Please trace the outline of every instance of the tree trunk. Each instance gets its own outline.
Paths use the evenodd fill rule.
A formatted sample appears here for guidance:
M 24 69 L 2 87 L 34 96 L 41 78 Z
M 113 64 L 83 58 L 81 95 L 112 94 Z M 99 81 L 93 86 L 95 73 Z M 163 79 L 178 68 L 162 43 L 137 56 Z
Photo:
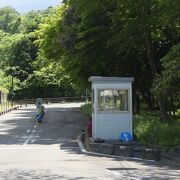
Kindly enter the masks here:
M 147 95 L 147 96 L 148 109 L 151 113 L 154 109 L 153 107 L 152 96 L 150 92 L 149 91 Z
M 140 100 L 138 95 L 135 95 L 135 113 L 138 114 L 140 113 Z
M 148 106 L 148 110 L 151 111 L 153 111 L 153 104 L 151 94 L 150 92 L 145 93 L 143 90 L 141 92 L 143 97 L 146 102 Z M 146 94 L 147 94 L 147 95 L 146 96 Z
M 153 55 L 153 51 L 152 44 L 149 32 L 148 34 L 149 34 L 147 38 L 146 39 L 147 55 L 148 58 L 151 66 L 151 69 L 153 78 L 154 80 L 157 74 L 157 70 L 156 63 L 154 61 Z M 167 110 L 166 108 L 166 104 L 163 97 L 159 97 L 158 99 L 159 109 L 160 107 L 161 120 L 165 122 L 168 120 Z
M 156 63 L 154 61 L 153 54 L 153 50 L 152 46 L 153 47 L 151 39 L 150 33 L 148 30 L 148 34 L 145 40 L 146 40 L 147 56 L 149 60 L 151 67 L 151 69 L 153 78 L 154 80 L 157 74 L 157 70 Z M 168 118 L 166 106 L 166 102 L 165 102 L 163 97 L 159 97 L 158 99 L 159 109 L 160 107 L 161 120 L 165 122 L 169 119 Z
M 159 99 L 159 100 L 158 104 L 159 102 L 160 114 L 161 119 L 163 122 L 167 122 L 168 118 L 166 107 L 166 104 L 164 99 Z
M 140 22 L 142 22 L 142 32 L 144 40 L 147 57 L 151 67 L 151 72 L 154 80 L 157 74 L 157 64 L 154 57 L 153 41 L 153 39 L 151 35 L 151 24 L 152 26 L 151 19 L 151 15 L 152 4 L 148 2 L 151 2 L 149 1 L 144 0 L 140 0 L 136 2 L 140 3 L 139 4 L 140 9 L 139 10 L 140 14 L 138 14 L 140 18 Z M 162 100 L 164 99 L 163 97 L 159 97 L 158 100 L 158 102 L 160 110 L 161 117 L 163 121 L 166 121 L 167 119 L 167 112 L 165 102 Z

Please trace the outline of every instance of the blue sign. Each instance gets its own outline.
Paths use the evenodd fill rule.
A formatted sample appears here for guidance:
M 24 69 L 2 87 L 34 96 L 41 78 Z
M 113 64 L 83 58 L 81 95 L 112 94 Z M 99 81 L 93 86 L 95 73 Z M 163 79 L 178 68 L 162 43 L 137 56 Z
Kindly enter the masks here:
M 127 132 L 124 132 L 120 134 L 120 140 L 124 141 L 125 142 L 132 141 L 132 137 L 131 133 Z

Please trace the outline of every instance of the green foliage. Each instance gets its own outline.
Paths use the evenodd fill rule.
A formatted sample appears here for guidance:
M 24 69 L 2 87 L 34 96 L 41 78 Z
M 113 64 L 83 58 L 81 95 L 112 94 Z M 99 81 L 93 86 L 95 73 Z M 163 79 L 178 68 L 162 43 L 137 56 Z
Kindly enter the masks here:
M 14 34 L 16 35 L 8 35 L 1 39 L 0 44 L 0 57 L 2 60 L 1 64 L 2 66 L 5 70 L 7 74 L 7 75 L 16 74 L 16 78 L 17 76 L 19 78 L 21 82 L 25 80 L 28 76 L 28 75 L 32 73 L 33 70 L 32 63 L 36 58 L 36 54 L 37 50 L 33 43 L 33 37 L 32 37 L 28 35 L 18 34 Z
M 155 114 L 144 114 L 136 115 L 134 118 L 134 132 L 137 137 L 137 140 L 143 143 L 151 145 L 167 147 L 178 146 L 180 146 L 180 119 L 177 120 L 170 124 L 160 122 L 159 115 L 158 113 L 153 113 Z
M 93 116 L 92 115 L 92 104 L 90 103 L 88 103 L 83 105 L 82 104 L 81 109 L 82 113 L 89 117 Z
M 13 27 L 16 22 L 17 18 L 18 20 L 19 15 L 17 11 L 16 10 L 9 6 L 1 8 L 0 9 L 0 29 L 4 31 L 5 32 L 11 32 L 11 28 Z
M 89 76 L 95 75 L 108 76 L 132 76 L 135 78 L 134 95 L 148 104 L 148 109 L 153 110 L 154 103 L 154 98 L 151 92 L 152 83 L 158 72 L 161 72 L 161 68 L 160 59 L 166 55 L 173 44 L 179 42 L 178 4 L 179 6 L 179 1 L 166 0 L 166 3 L 160 0 L 140 1 L 128 1 L 120 0 L 108 1 L 110 0 L 98 1 L 94 0 L 86 2 L 83 0 L 70 0 L 64 2 L 64 5 L 56 10 L 54 14 L 46 18 L 39 28 L 35 33 L 39 50 L 38 56 L 39 60 L 43 60 L 44 64 L 52 61 L 61 63 L 67 73 L 76 84 L 83 88 L 89 86 L 88 81 Z M 175 12 L 171 11 L 167 11 L 168 8 L 175 9 Z M 162 97 L 157 99 L 159 105 Z M 164 112 L 160 106 L 161 114 Z
M 164 68 L 160 61 L 169 51 L 171 47 L 179 42 L 179 9 L 180 1 L 176 0 L 155 0 L 143 1 L 105 0 L 101 1 L 93 0 L 89 1 L 79 0 L 66 0 L 61 7 L 55 8 L 49 8 L 43 11 L 32 11 L 26 14 L 20 15 L 11 8 L 0 9 L 0 20 L 9 28 L 1 28 L 0 35 L 0 65 L 5 69 L 8 74 L 18 72 L 20 75 L 16 75 L 23 83 L 23 88 L 40 87 L 55 86 L 60 88 L 64 85 L 64 92 L 66 87 L 74 89 L 76 83 L 76 89 L 83 89 L 89 87 L 88 77 L 93 75 L 108 76 L 133 76 L 135 80 L 133 94 L 136 99 L 141 99 L 144 103 L 148 104 L 148 109 L 152 111 L 156 104 L 151 90 L 153 81 L 157 74 L 161 72 Z M 169 65 L 172 72 L 175 65 L 173 60 Z M 172 100 L 176 97 L 172 93 L 168 98 Z M 54 69 L 54 64 L 60 67 L 52 71 L 52 65 Z M 171 89 L 163 89 L 166 90 L 171 91 Z M 174 104 L 177 106 L 177 100 Z M 161 95 L 161 92 L 157 97 Z
M 37 60 L 37 48 L 34 43 L 35 39 L 33 32 L 39 28 L 39 24 L 45 22 L 47 23 L 48 19 L 47 17 L 52 15 L 54 17 L 53 13 L 56 12 L 55 8 L 49 8 L 43 11 L 32 11 L 26 14 L 21 14 L 23 15 L 16 14 L 16 11 L 10 7 L 0 8 L 0 20 L 2 27 L 0 25 L 0 67 L 3 69 L 7 76 L 10 75 L 10 80 L 7 82 L 10 82 L 10 86 L 4 84 L 8 90 L 12 91 L 11 78 L 12 75 L 15 83 L 17 77 L 22 83 L 18 85 L 21 90 L 14 87 L 17 98 L 22 98 L 26 96 L 30 97 L 43 96 L 43 97 L 48 96 L 52 97 L 61 96 L 65 96 L 74 94 L 74 87 L 68 75 L 65 74 L 61 66 L 52 65 L 51 61 L 44 61 L 44 56 L 39 55 Z M 40 55 L 42 51 L 40 49 L 39 53 Z M 52 93 L 48 93 L 49 90 Z M 39 92 L 36 90 L 39 89 Z
M 9 90 L 11 85 L 10 84 L 10 77 L 6 77 L 2 70 L 0 70 L 0 90 L 3 92 L 8 93 Z
M 172 47 L 172 48 L 166 56 L 161 59 L 162 67 L 163 69 L 160 75 L 158 75 L 154 82 L 153 87 L 153 93 L 154 93 L 156 97 L 162 96 L 166 97 L 166 101 L 168 102 L 168 109 L 175 112 L 179 108 L 180 96 L 179 94 L 180 84 L 180 44 L 178 44 Z
M 36 29 L 35 33 L 34 33 L 37 39 L 35 42 L 38 46 L 39 50 L 38 57 L 42 59 L 45 58 L 47 59 L 45 60 L 59 60 L 62 55 L 62 51 L 60 47 L 59 49 L 59 44 L 58 35 L 60 34 L 61 28 L 60 19 L 61 21 L 61 16 L 63 8 L 57 8 L 53 15 L 47 16 L 40 25 L 40 27 L 37 31 Z M 48 25 L 47 23 L 48 21 Z
M 4 71 L 0 69 L 0 90 L 5 93 L 9 93 L 11 90 L 12 86 L 12 77 L 10 76 L 6 76 L 4 72 L 2 72 Z M 19 85 L 19 82 L 17 78 L 15 78 L 13 79 L 14 81 L 14 90 L 17 90 Z
M 42 67 L 37 68 L 39 66 L 38 64 L 34 65 L 36 66 L 36 71 L 35 71 L 28 77 L 24 83 L 22 95 L 24 97 L 47 97 L 74 96 L 76 95 L 76 90 L 73 83 L 69 77 L 66 73 L 61 65 L 52 62 L 45 66 L 40 66 Z

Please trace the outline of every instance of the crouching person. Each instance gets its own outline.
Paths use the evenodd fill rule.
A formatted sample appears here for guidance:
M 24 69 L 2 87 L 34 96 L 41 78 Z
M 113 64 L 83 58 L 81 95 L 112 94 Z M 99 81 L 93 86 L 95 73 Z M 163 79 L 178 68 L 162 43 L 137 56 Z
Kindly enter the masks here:
M 38 113 L 36 116 L 36 118 L 35 122 L 41 123 L 45 114 L 45 108 L 42 104 L 42 100 L 43 99 L 39 98 L 37 99 L 36 100 L 36 106 Z
M 41 123 L 45 114 L 45 110 L 44 106 L 40 106 L 42 107 L 38 108 L 38 113 L 36 117 L 37 122 L 40 123 Z

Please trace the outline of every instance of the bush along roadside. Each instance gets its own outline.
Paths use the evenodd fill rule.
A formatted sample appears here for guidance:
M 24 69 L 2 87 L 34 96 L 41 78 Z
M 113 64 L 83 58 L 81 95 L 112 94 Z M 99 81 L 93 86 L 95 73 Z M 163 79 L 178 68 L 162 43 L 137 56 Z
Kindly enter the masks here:
M 134 120 L 134 133 L 136 136 L 138 141 L 139 141 L 142 143 L 158 147 L 167 148 L 175 148 L 180 147 L 180 119 L 172 120 L 172 122 L 168 124 L 167 123 L 163 123 L 160 121 L 158 113 L 143 113 L 145 114 L 135 115 Z
M 92 107 L 91 103 L 89 103 L 82 105 L 81 108 L 83 114 L 90 118 L 91 117 Z

